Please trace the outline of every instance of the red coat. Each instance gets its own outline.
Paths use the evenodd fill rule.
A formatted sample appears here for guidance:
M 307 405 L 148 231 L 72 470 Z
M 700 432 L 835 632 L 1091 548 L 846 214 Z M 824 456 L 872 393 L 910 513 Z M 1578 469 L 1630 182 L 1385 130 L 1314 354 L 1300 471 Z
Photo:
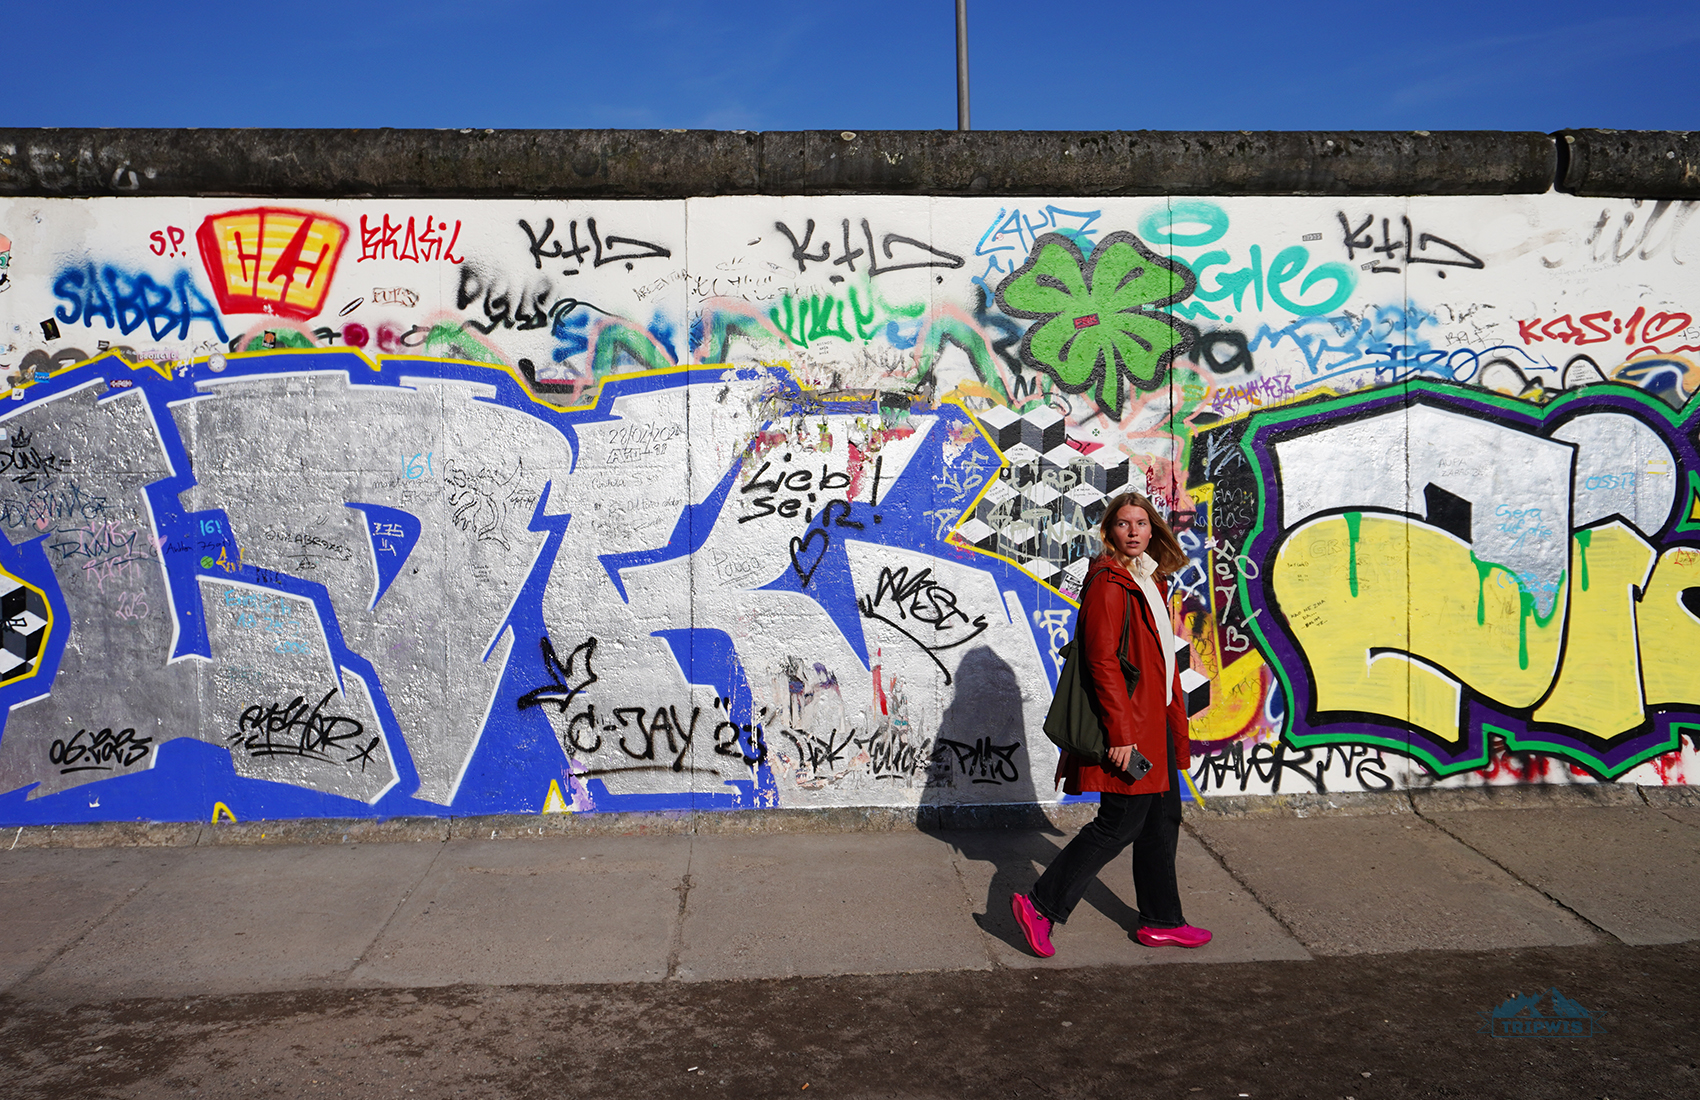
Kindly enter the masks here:
M 1180 665 L 1178 660 L 1166 707 L 1162 680 L 1165 663 L 1161 640 L 1147 600 L 1131 575 L 1106 555 L 1091 565 L 1079 618 L 1095 696 L 1111 746 L 1132 745 L 1154 765 L 1144 779 L 1129 784 L 1118 771 L 1085 762 L 1065 752 L 1060 756 L 1057 777 L 1070 795 L 1093 791 L 1123 794 L 1159 793 L 1168 790 L 1171 759 L 1179 770 L 1190 767 L 1189 726 L 1179 679 Z M 1127 609 L 1126 593 L 1131 593 L 1134 621 L 1128 648 L 1129 660 L 1142 671 L 1137 685 L 1129 698 L 1118 657 Z M 1160 579 L 1153 581 L 1167 602 L 1167 583 Z

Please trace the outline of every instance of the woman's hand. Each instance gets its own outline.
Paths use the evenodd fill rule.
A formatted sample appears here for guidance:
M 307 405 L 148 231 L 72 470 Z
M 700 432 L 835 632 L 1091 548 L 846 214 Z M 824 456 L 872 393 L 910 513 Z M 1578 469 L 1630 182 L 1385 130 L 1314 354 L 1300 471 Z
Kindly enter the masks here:
M 1116 769 L 1124 773 L 1128 773 L 1133 746 L 1127 745 L 1123 746 L 1109 746 L 1107 757 L 1108 761 L 1116 767 Z

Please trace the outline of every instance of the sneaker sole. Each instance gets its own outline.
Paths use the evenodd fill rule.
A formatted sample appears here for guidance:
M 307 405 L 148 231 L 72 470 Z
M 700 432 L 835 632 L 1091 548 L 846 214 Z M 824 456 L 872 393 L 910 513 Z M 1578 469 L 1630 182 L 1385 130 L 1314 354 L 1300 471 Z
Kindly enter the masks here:
M 1156 938 L 1155 942 L 1136 935 L 1136 939 L 1143 945 L 1151 948 L 1166 947 L 1176 947 L 1188 949 L 1195 949 L 1206 945 L 1212 941 L 1208 939 L 1197 942 L 1185 942 L 1171 938 L 1164 937 Z

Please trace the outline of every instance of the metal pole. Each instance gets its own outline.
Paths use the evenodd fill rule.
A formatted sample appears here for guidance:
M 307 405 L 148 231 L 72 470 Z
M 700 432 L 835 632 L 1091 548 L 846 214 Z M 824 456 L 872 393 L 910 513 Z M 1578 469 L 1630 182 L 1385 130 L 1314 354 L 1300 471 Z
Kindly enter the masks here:
M 958 114 L 957 130 L 962 131 L 970 130 L 967 19 L 966 0 L 956 0 L 956 55 Z

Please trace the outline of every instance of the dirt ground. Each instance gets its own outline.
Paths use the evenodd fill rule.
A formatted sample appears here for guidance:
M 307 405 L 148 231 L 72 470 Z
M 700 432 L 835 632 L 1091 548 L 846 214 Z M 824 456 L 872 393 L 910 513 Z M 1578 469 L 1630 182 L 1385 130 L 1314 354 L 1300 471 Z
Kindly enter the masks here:
M 1625 946 L 1331 958 L 1308 962 L 940 973 L 777 981 L 400 990 L 329 990 L 68 1005 L 0 997 L 0 1095 L 8 1100 L 321 1097 L 513 1098 L 742 1096 L 933 1097 L 1169 1097 L 1185 1100 L 1304 1097 L 1357 1100 L 1417 1097 L 1642 1099 L 1699 1097 L 1700 943 L 1647 948 Z M 1512 995 L 1554 989 L 1602 1017 L 1603 1033 L 1582 1037 L 1498 1037 L 1480 1032 L 1483 1016 Z

